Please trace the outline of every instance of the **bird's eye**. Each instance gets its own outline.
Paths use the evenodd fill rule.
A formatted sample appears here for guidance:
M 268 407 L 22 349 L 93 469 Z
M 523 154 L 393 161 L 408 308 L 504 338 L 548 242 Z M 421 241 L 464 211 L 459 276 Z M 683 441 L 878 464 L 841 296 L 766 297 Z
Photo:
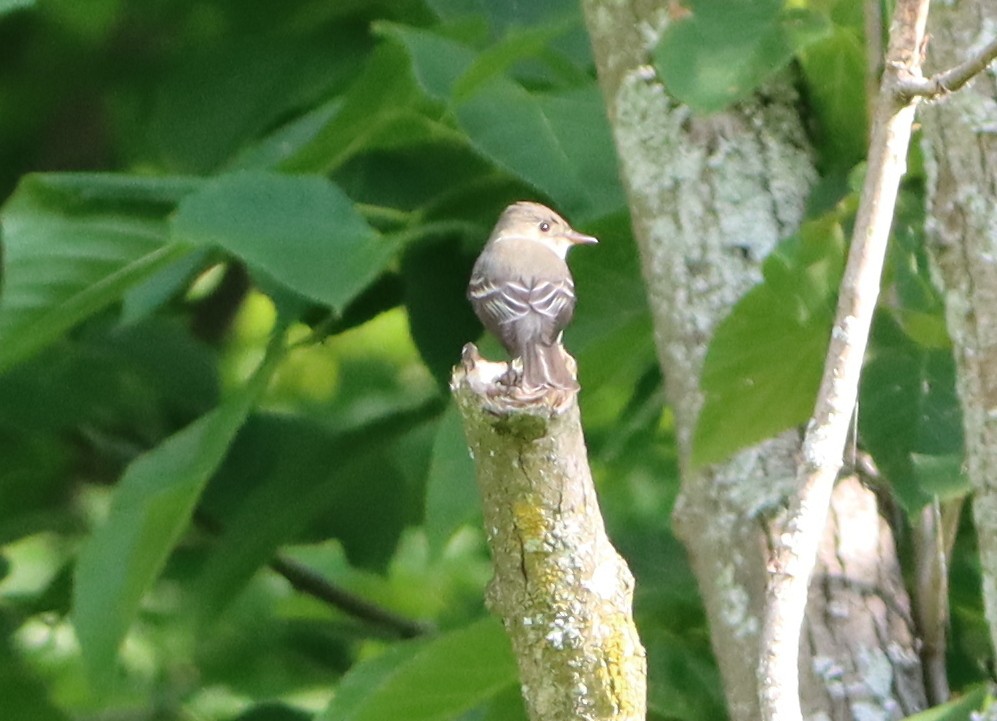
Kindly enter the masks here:
M 550 229 L 550 224 L 545 221 L 539 224 L 539 228 L 542 232 L 547 233 Z

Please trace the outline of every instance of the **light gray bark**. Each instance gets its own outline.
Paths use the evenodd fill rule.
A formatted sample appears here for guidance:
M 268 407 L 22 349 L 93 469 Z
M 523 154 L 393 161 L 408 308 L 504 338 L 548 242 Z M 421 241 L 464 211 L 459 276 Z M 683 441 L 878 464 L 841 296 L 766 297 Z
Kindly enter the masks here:
M 667 2 L 643 0 L 585 0 L 583 5 L 627 193 L 655 327 L 656 344 L 675 418 L 683 485 L 674 514 L 674 527 L 689 552 L 710 622 L 712 643 L 721 672 L 732 720 L 754 721 L 760 716 L 756 671 L 767 568 L 767 549 L 781 529 L 778 512 L 794 483 L 800 434 L 792 432 L 742 452 L 726 463 L 697 470 L 688 463 L 691 437 L 702 402 L 698 376 L 713 329 L 745 291 L 760 279 L 760 262 L 778 241 L 797 230 L 816 172 L 797 106 L 798 96 L 783 78 L 771 83 L 748 102 L 709 118 L 699 117 L 669 97 L 650 63 L 650 52 L 669 21 Z M 891 637 L 847 638 L 876 624 L 839 623 L 831 613 L 828 634 L 812 633 L 801 657 L 803 707 L 808 718 L 847 719 L 863 717 L 863 699 L 889 697 L 867 706 L 877 712 L 864 718 L 899 718 L 904 707 L 917 708 L 897 700 L 899 674 L 909 675 L 911 632 Z M 887 668 L 887 680 L 862 678 L 867 667 L 854 654 L 889 659 L 885 649 L 896 643 L 903 651 L 903 669 Z M 887 589 L 869 589 L 872 595 L 904 591 L 896 582 Z M 826 578 L 827 567 L 816 572 Z
M 966 88 L 920 107 L 928 184 L 928 230 L 941 285 L 944 289 L 949 330 L 953 340 L 957 371 L 957 385 L 963 407 L 967 466 L 974 490 L 973 506 L 982 563 L 984 598 L 993 644 L 997 648 L 997 70 L 992 64 Z M 991 0 L 962 0 L 933 6 L 929 22 L 930 40 L 926 65 L 929 71 L 942 71 L 958 64 L 997 35 L 997 5 Z
M 809 654 L 813 675 L 800 674 L 804 716 L 815 719 L 823 714 L 835 719 L 899 719 L 927 708 L 921 664 L 912 632 L 911 604 L 903 583 L 892 532 L 884 519 L 879 515 L 876 496 L 853 475 L 841 478 L 832 495 L 829 518 L 818 552 L 818 565 L 810 585 L 801 656 Z

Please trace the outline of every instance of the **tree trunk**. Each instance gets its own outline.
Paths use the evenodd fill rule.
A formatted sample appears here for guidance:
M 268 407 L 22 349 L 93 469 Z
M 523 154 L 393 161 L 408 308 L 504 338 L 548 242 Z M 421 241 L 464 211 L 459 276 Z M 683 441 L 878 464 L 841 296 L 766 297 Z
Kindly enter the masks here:
M 801 665 L 808 658 L 811 674 L 800 673 L 804 715 L 813 718 L 823 711 L 834 719 L 900 719 L 927 707 L 921 661 L 914 642 L 910 599 L 904 586 L 892 533 L 887 522 L 879 515 L 876 496 L 853 475 L 841 478 L 832 495 L 830 513 L 818 554 L 818 563 L 811 583 L 801 643 Z
M 997 413 L 997 281 L 997 131 L 997 71 L 992 64 L 967 87 L 921 107 L 926 168 L 928 173 L 928 228 L 930 243 L 945 295 L 948 326 L 954 345 L 958 388 L 963 408 L 967 466 L 974 491 L 973 505 L 982 565 L 984 600 L 993 645 L 997 648 Z M 928 70 L 936 73 L 957 64 L 992 37 L 997 26 L 997 7 L 992 0 L 963 0 L 957 3 L 935 5 L 929 18 Z
M 769 539 L 780 530 L 778 512 L 795 479 L 799 434 L 793 431 L 740 453 L 726 463 L 695 470 L 689 463 L 691 437 L 702 402 L 698 379 L 712 331 L 743 293 L 760 279 L 760 263 L 778 241 L 797 230 L 816 173 L 794 91 L 784 79 L 771 83 L 751 100 L 721 114 L 702 118 L 670 98 L 650 63 L 650 53 L 669 20 L 666 3 L 641 0 L 585 0 L 584 7 L 641 256 L 659 357 L 675 414 L 683 487 L 674 512 L 674 526 L 689 552 L 711 626 L 712 643 L 723 678 L 731 718 L 738 721 L 760 717 L 756 671 Z M 904 592 L 893 556 L 877 554 L 874 574 L 853 578 L 852 571 L 866 564 L 865 549 L 893 547 L 885 524 L 875 525 L 877 542 L 835 544 L 841 568 L 818 565 L 814 585 L 821 584 L 822 617 L 811 617 L 801 656 L 801 690 L 806 715 L 851 720 L 875 708 L 879 718 L 898 718 L 925 705 Z M 868 524 L 868 514 L 837 514 L 834 539 L 853 538 L 851 524 Z M 848 603 L 848 619 L 838 617 L 833 594 L 865 587 L 864 603 Z

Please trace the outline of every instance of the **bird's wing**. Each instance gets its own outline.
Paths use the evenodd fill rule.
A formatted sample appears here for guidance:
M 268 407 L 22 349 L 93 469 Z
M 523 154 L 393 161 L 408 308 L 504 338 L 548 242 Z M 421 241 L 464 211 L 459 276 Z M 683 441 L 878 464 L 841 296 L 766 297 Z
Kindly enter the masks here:
M 481 310 L 500 325 L 511 323 L 532 314 L 539 315 L 553 331 L 552 338 L 569 322 L 575 303 L 574 286 L 570 278 L 555 280 L 538 279 L 530 283 L 519 280 L 492 281 L 476 274 L 471 280 L 467 295 Z
M 570 322 L 576 300 L 572 280 L 568 277 L 556 281 L 548 280 L 537 280 L 530 291 L 529 305 L 535 311 L 550 320 L 555 330 L 554 336 Z
M 476 274 L 471 280 L 468 289 L 468 296 L 481 316 L 486 315 L 499 324 L 505 324 L 524 317 L 530 312 L 530 288 L 522 283 L 508 280 L 496 282 Z

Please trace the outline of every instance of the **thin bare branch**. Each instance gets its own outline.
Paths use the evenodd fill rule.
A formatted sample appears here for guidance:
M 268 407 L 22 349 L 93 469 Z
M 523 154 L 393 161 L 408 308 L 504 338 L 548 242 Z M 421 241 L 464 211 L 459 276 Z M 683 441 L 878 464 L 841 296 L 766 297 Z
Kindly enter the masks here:
M 866 0 L 863 4 L 863 12 L 866 56 L 865 97 L 867 105 L 867 119 L 870 125 L 879 90 L 883 68 L 884 51 L 883 44 L 883 5 L 882 0 Z
M 946 664 L 947 638 L 950 619 L 948 570 L 965 496 L 942 502 L 936 501 L 922 510 L 913 534 L 915 562 L 914 583 L 916 617 L 922 645 L 921 654 L 924 670 L 926 688 L 932 705 L 944 703 L 950 697 Z
M 914 588 L 916 602 L 915 609 L 919 634 L 922 642 L 921 656 L 923 661 L 927 692 L 932 705 L 938 705 L 947 701 L 950 694 L 945 661 L 949 616 L 948 593 L 948 560 L 946 555 L 940 502 L 936 499 L 921 510 L 913 534 L 916 570 Z
M 946 71 L 935 74 L 927 78 L 915 75 L 902 79 L 897 87 L 897 92 L 905 99 L 921 97 L 930 99 L 942 95 L 956 91 L 967 83 L 976 75 L 980 73 L 992 62 L 997 58 L 997 37 L 994 37 L 971 57 L 962 63 Z
M 348 615 L 389 631 L 403 638 L 412 638 L 432 631 L 431 625 L 407 618 L 388 610 L 334 584 L 311 568 L 289 558 L 279 555 L 270 560 L 269 567 L 283 577 L 297 590 L 324 602 Z
M 759 664 L 759 688 L 762 717 L 768 721 L 799 721 L 802 717 L 799 695 L 799 644 L 809 582 L 827 515 L 833 486 L 842 465 L 842 457 L 855 404 L 863 358 L 879 290 L 880 278 L 900 180 L 904 172 L 914 113 L 914 102 L 901 100 L 896 88 L 901 76 L 918 75 L 929 0 L 898 0 L 893 18 L 886 63 L 874 117 L 867 172 L 842 285 L 822 381 L 813 416 L 808 425 L 797 476 L 797 494 L 791 498 L 785 528 L 772 550 Z
M 376 626 L 402 638 L 410 638 L 433 631 L 432 625 L 406 618 L 346 590 L 336 585 L 313 569 L 278 553 L 267 563 L 272 570 L 283 577 L 298 591 L 324 602 L 347 615 Z M 199 508 L 194 514 L 194 520 L 198 527 L 214 536 L 221 536 L 224 530 L 219 522 Z

